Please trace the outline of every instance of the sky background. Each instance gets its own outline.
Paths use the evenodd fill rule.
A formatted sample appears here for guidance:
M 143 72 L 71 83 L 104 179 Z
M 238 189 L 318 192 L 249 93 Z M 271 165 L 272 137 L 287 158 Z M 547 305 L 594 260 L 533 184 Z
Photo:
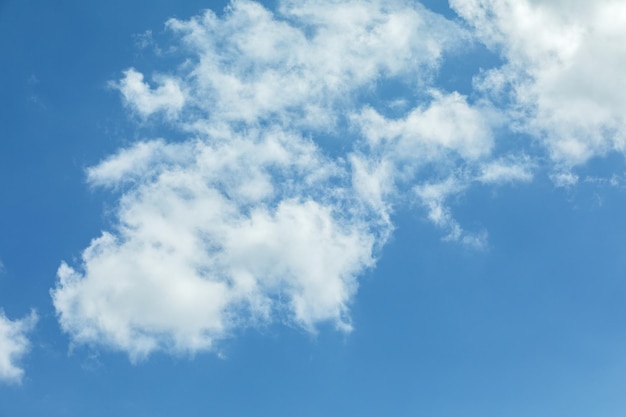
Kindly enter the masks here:
M 410 2 L 237 2 L 225 13 L 227 2 L 169 1 L 100 2 L 7 0 L 0 3 L 0 309 L 0 416 L 383 416 L 623 416 L 626 411 L 626 247 L 624 147 L 626 136 L 624 85 L 626 8 L 619 2 L 469 0 Z

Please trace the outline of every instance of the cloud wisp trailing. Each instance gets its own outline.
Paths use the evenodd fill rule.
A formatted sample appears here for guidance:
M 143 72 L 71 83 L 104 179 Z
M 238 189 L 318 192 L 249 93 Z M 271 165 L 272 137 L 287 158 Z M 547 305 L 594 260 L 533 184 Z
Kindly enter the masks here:
M 598 39 L 613 39 L 618 23 L 584 39 L 578 32 L 597 27 L 595 19 L 615 5 L 607 1 L 592 7 L 576 2 L 580 14 L 558 15 L 556 7 L 540 2 L 453 0 L 450 5 L 470 24 L 466 27 L 428 11 L 418 3 L 403 1 L 282 1 L 274 12 L 253 1 L 233 1 L 222 16 L 209 11 L 187 20 L 170 19 L 167 24 L 180 65 L 150 76 L 130 67 L 111 85 L 118 89 L 129 112 L 141 120 L 179 130 L 188 140 L 153 139 L 142 141 L 111 156 L 87 170 L 88 183 L 120 195 L 113 226 L 91 242 L 76 265 L 62 263 L 52 295 L 61 326 L 75 343 L 106 347 L 128 353 L 136 361 L 156 351 L 187 353 L 218 349 L 219 341 L 245 328 L 283 322 L 314 332 L 321 323 L 331 323 L 343 331 L 351 331 L 350 308 L 358 287 L 358 276 L 375 265 L 379 251 L 393 231 L 392 214 L 398 205 L 422 206 L 432 223 L 442 229 L 446 239 L 482 249 L 488 244 L 486 231 L 467 231 L 455 220 L 447 200 L 474 185 L 493 186 L 531 182 L 538 164 L 548 159 L 555 174 L 565 178 L 570 168 L 608 149 L 620 149 L 624 128 L 616 116 L 624 101 L 611 89 L 575 91 L 570 87 L 591 70 L 584 65 Z M 470 97 L 436 87 L 437 70 L 446 57 L 479 40 L 501 54 L 505 64 L 475 76 L 476 93 Z M 499 133 L 508 127 L 532 135 L 550 157 L 534 160 L 532 144 L 515 149 L 498 146 Z M 584 108 L 593 108 L 584 119 L 575 116 Z M 612 57 L 596 56 L 613 69 Z M 580 22 L 587 13 L 592 19 L 587 27 Z M 508 21 L 524 21 L 528 25 L 509 26 Z

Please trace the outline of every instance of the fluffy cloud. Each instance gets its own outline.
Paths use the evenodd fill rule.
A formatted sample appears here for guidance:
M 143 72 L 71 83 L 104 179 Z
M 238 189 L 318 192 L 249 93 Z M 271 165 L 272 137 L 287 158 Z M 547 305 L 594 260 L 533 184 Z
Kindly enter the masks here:
M 37 321 L 37 315 L 33 312 L 26 318 L 19 320 L 11 320 L 7 318 L 2 310 L 0 310 L 0 381 L 12 383 L 17 383 L 21 382 L 24 372 L 18 363 L 23 356 L 29 351 L 29 343 L 27 335 Z
M 519 129 L 539 138 L 544 142 L 554 161 L 565 169 L 583 163 L 593 156 L 602 155 L 611 150 L 624 151 L 626 140 L 626 123 L 623 116 L 626 111 L 626 81 L 622 75 L 626 62 L 626 3 L 613 0 L 581 1 L 503 0 L 450 0 L 451 6 L 472 25 L 479 39 L 501 54 L 505 61 L 501 67 L 481 73 L 476 79 L 476 85 L 500 103 L 509 107 L 509 114 Z
M 133 68 L 124 72 L 122 79 L 112 84 L 135 115 L 177 129 L 189 138 L 183 141 L 147 140 L 120 151 L 87 170 L 88 183 L 120 194 L 112 227 L 91 242 L 75 266 L 62 262 L 52 297 L 62 327 L 75 343 L 106 347 L 127 352 L 134 361 L 157 351 L 188 353 L 215 349 L 219 341 L 247 327 L 285 321 L 313 332 L 320 323 L 331 323 L 345 332 L 351 329 L 349 309 L 357 289 L 359 274 L 375 264 L 376 255 L 393 230 L 392 215 L 396 204 L 418 204 L 426 208 L 433 223 L 445 230 L 447 238 L 480 248 L 486 246 L 486 234 L 465 232 L 454 219 L 445 201 L 474 183 L 495 184 L 530 180 L 533 166 L 520 156 L 494 154 L 495 138 L 489 105 L 476 103 L 458 93 L 436 90 L 431 84 L 443 56 L 459 47 L 469 36 L 458 25 L 407 1 L 282 1 L 274 14 L 253 1 L 234 1 L 220 18 L 211 11 L 185 21 L 173 19 L 166 23 L 175 40 L 174 51 L 184 57 L 179 67 L 147 77 Z M 401 87 L 397 95 L 385 101 L 377 98 L 388 82 Z
M 118 226 L 115 233 L 105 232 L 85 250 L 78 270 L 63 263 L 58 272 L 59 284 L 52 294 L 62 327 L 78 343 L 101 344 L 128 352 L 133 359 L 140 359 L 156 349 L 177 352 L 192 352 L 208 349 L 239 327 L 267 323 L 277 317 L 313 331 L 317 322 L 330 321 L 343 330 L 350 330 L 349 305 L 357 287 L 356 276 L 373 263 L 374 247 L 378 232 L 367 219 L 368 213 L 355 202 L 351 191 L 342 186 L 344 170 L 322 156 L 313 143 L 295 135 L 287 135 L 279 129 L 267 128 L 244 136 L 240 133 L 216 142 L 199 140 L 178 144 L 167 144 L 162 141 L 141 143 L 110 158 L 89 170 L 89 179 L 93 184 L 115 187 L 133 177 L 137 179 L 121 199 L 118 210 Z

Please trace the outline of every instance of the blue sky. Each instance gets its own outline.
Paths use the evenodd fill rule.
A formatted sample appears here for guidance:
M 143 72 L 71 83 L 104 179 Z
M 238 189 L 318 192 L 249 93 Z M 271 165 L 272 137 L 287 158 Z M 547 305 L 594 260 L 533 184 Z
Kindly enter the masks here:
M 163 0 L 147 2 L 11 1 L 0 2 L 0 127 L 0 416 L 345 416 L 622 416 L 626 411 L 626 333 L 624 329 L 626 285 L 625 169 L 626 136 L 624 87 L 626 7 L 619 2 L 517 0 L 377 1 L 178 2 Z

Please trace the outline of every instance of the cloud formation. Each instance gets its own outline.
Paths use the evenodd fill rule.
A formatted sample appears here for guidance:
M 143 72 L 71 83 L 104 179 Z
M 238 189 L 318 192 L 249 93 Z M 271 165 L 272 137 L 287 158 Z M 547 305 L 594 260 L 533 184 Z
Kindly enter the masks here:
M 21 383 L 24 372 L 19 363 L 22 358 L 29 350 L 30 346 L 27 335 L 31 331 L 37 320 L 37 316 L 34 311 L 26 318 L 19 320 L 9 320 L 0 308 L 0 382 L 15 383 Z
M 59 270 L 59 284 L 52 294 L 62 327 L 76 342 L 102 344 L 129 352 L 132 359 L 139 359 L 158 349 L 182 353 L 208 349 L 239 327 L 267 323 L 277 317 L 313 331 L 318 322 L 329 321 L 345 331 L 351 329 L 348 308 L 356 288 L 356 276 L 373 263 L 375 240 L 380 233 L 370 219 L 371 215 L 355 201 L 352 192 L 344 187 L 343 171 L 334 163 L 323 157 L 312 142 L 279 129 L 266 128 L 259 131 L 238 132 L 218 140 L 200 139 L 179 144 L 167 144 L 163 141 L 140 143 L 106 160 L 89 170 L 89 179 L 93 184 L 115 187 L 126 181 L 133 181 L 121 199 L 117 212 L 118 224 L 114 233 L 105 232 L 84 251 L 79 271 L 64 263 Z
M 584 163 L 592 157 L 604 155 L 613 149 L 624 153 L 626 140 L 626 122 L 623 116 L 626 111 L 626 81 L 622 74 L 626 61 L 626 3 L 612 0 L 585 1 L 505 0 L 451 0 L 450 4 L 471 26 L 479 39 L 502 56 L 504 65 L 484 72 L 476 76 L 476 86 L 507 111 L 518 130 L 531 134 L 546 147 L 554 161 L 564 169 Z
M 141 120 L 180 131 L 187 140 L 149 139 L 120 150 L 86 171 L 89 185 L 109 190 L 120 198 L 111 227 L 93 240 L 76 264 L 61 263 L 52 296 L 61 326 L 75 343 L 106 347 L 128 353 L 134 361 L 157 351 L 188 353 L 218 349 L 219 342 L 245 328 L 281 322 L 315 332 L 320 323 L 331 323 L 343 331 L 351 331 L 350 310 L 362 271 L 374 266 L 379 252 L 393 231 L 393 211 L 400 205 L 421 208 L 446 239 L 477 248 L 487 248 L 487 230 L 469 231 L 455 220 L 449 200 L 474 186 L 498 186 L 531 182 L 543 163 L 558 185 L 576 184 L 571 168 L 610 150 L 623 150 L 625 101 L 614 86 L 623 82 L 614 72 L 621 59 L 597 46 L 604 41 L 622 58 L 620 17 L 611 17 L 605 27 L 599 23 L 622 7 L 611 1 L 576 2 L 564 9 L 554 2 L 529 1 L 453 0 L 450 4 L 468 24 L 465 28 L 409 1 L 281 1 L 274 13 L 253 1 L 237 0 L 220 16 L 210 11 L 186 20 L 170 19 L 166 24 L 174 44 L 161 50 L 180 60 L 177 67 L 146 75 L 134 68 L 128 69 L 112 85 L 119 91 L 126 107 Z M 437 71 L 446 57 L 480 41 L 501 55 L 504 64 L 475 74 L 473 94 L 468 96 L 436 86 Z M 500 140 L 513 132 L 523 132 L 534 140 L 513 146 Z
M 121 192 L 114 229 L 93 240 L 76 267 L 62 263 L 52 295 L 62 328 L 77 343 L 105 346 L 127 352 L 135 361 L 157 350 L 180 353 L 215 349 L 215 343 L 242 328 L 283 320 L 314 332 L 318 323 L 329 322 L 345 332 L 351 329 L 349 309 L 358 285 L 357 276 L 375 263 L 376 254 L 393 229 L 389 217 L 397 161 L 405 158 L 385 142 L 395 141 L 410 150 L 424 149 L 441 156 L 450 151 L 475 160 L 482 154 L 468 142 L 479 141 L 488 153 L 490 136 L 480 118 L 462 96 L 436 93 L 431 106 L 421 106 L 399 121 L 388 120 L 376 112 L 376 106 L 359 104 L 386 79 L 396 79 L 409 85 L 430 80 L 445 50 L 456 46 L 465 34 L 459 27 L 415 4 L 402 2 L 349 1 L 282 2 L 276 15 L 252 1 L 234 1 L 221 18 L 210 11 L 189 20 L 169 20 L 166 25 L 180 41 L 177 49 L 188 56 L 174 72 L 154 75 L 149 81 L 135 69 L 125 71 L 121 80 L 112 84 L 121 92 L 125 105 L 140 117 L 175 125 L 191 139 L 176 143 L 161 139 L 139 142 L 87 170 L 89 184 Z M 399 125 L 396 133 L 365 146 L 377 149 L 378 155 L 355 152 L 333 159 L 310 138 L 325 134 L 337 140 L 361 141 L 354 132 L 370 114 L 382 123 Z M 466 121 L 472 128 L 470 139 L 457 132 Z M 451 127 L 445 123 L 459 116 L 461 120 Z M 428 133 L 425 124 L 437 129 Z

